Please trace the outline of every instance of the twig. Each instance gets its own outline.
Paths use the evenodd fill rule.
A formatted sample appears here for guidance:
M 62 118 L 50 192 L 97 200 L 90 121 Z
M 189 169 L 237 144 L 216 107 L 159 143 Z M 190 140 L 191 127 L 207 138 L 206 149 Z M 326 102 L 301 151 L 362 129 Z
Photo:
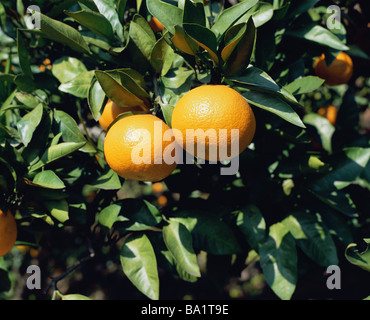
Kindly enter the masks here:
M 158 83 L 158 76 L 156 72 L 153 76 L 153 82 L 155 98 L 154 109 L 152 112 L 153 115 L 156 115 L 159 109 L 159 106 L 163 103 L 161 97 L 159 88 Z

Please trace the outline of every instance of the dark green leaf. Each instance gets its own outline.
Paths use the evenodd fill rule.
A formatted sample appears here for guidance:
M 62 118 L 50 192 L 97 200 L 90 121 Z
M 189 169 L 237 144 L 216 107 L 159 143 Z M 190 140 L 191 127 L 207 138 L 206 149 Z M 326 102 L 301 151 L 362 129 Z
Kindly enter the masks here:
M 293 236 L 290 234 L 288 229 L 281 223 L 277 223 L 271 226 L 270 226 L 268 239 L 260 246 L 259 250 L 260 262 L 266 281 L 271 288 L 280 299 L 287 300 L 291 298 L 295 290 L 297 281 L 297 253 Z
M 71 12 L 66 10 L 65 13 L 77 21 L 82 25 L 86 27 L 95 33 L 110 40 L 114 39 L 113 29 L 111 23 L 101 14 L 87 9 L 76 12 Z
M 258 247 L 262 244 L 266 237 L 266 224 L 264 219 L 260 211 L 257 207 L 253 205 L 248 205 L 244 210 L 239 212 L 237 216 L 237 225 L 245 236 L 248 243 L 254 250 L 258 251 Z
M 338 258 L 335 244 L 327 228 L 323 223 L 320 216 L 317 214 L 297 212 L 290 215 L 281 222 L 289 229 L 289 230 L 305 254 L 321 266 L 338 265 Z
M 100 84 L 94 76 L 91 83 L 88 91 L 88 95 L 87 99 L 90 110 L 95 121 L 98 121 L 101 115 L 102 110 L 103 108 L 103 104 L 106 96 Z
M 31 60 L 25 44 L 23 39 L 21 31 L 17 28 L 17 43 L 18 53 L 19 63 L 22 70 L 24 74 L 33 79 L 33 74 L 31 70 L 30 61 Z
M 283 87 L 289 92 L 294 95 L 297 95 L 311 92 L 317 89 L 323 84 L 325 80 L 315 76 L 306 76 L 297 79 Z
M 345 251 L 345 256 L 348 261 L 353 264 L 365 270 L 370 272 L 370 255 L 369 244 L 367 241 L 367 247 L 365 251 L 363 252 L 358 252 L 360 251 L 356 248 L 357 244 L 353 243 L 347 246 L 346 250 Z
M 184 4 L 183 23 L 191 23 L 198 24 L 202 26 L 206 27 L 206 20 L 204 8 L 202 2 L 195 2 L 191 0 L 187 0 Z
M 335 127 L 324 117 L 314 113 L 309 113 L 304 116 L 303 121 L 303 122 L 316 128 L 319 135 L 320 136 L 322 145 L 324 149 L 330 153 L 332 152 L 332 137 L 335 131 Z

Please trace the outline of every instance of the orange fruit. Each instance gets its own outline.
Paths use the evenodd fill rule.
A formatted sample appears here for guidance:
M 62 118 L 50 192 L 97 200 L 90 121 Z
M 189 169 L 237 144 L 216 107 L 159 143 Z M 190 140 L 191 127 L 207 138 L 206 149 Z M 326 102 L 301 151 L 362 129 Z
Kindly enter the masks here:
M 40 65 L 39 68 L 41 72 L 45 72 L 46 69 L 44 65 Z
M 50 65 L 51 62 L 50 59 L 46 58 L 43 62 L 44 65 L 47 66 L 45 65 Z
M 326 118 L 332 125 L 335 125 L 337 116 L 338 110 L 335 106 L 331 105 L 323 107 L 321 107 L 318 111 L 317 113 L 322 116 Z
M 224 85 L 204 85 L 192 89 L 180 98 L 173 111 L 171 123 L 177 142 L 188 152 L 193 155 L 197 156 L 197 147 L 204 148 L 205 154 L 199 157 L 208 160 L 217 160 L 221 161 L 235 157 L 245 150 L 251 142 L 254 136 L 256 128 L 256 122 L 254 114 L 250 106 L 243 96 L 235 90 Z M 207 137 L 207 130 L 211 129 L 208 139 L 198 138 L 195 130 L 194 139 L 194 146 L 190 148 L 186 145 L 188 140 L 191 144 L 192 137 L 186 133 L 188 129 L 196 130 L 201 128 Z M 231 129 L 238 129 L 237 134 L 232 134 Z M 219 131 L 222 129 L 227 129 L 227 135 L 225 135 L 225 130 Z M 217 148 L 217 154 L 213 152 Z
M 352 60 L 350 56 L 344 52 L 338 53 L 338 55 L 328 67 L 325 61 L 325 54 L 323 54 L 317 58 L 314 64 L 314 69 L 317 76 L 325 80 L 325 84 L 332 86 L 348 83 L 351 78 L 353 74 L 353 64 Z
M 0 210 L 0 257 L 5 255 L 6 254 L 11 250 L 15 243 L 17 238 L 17 225 L 13 215 L 12 214 L 9 209 L 6 215 L 4 214 L 2 210 Z
M 157 18 L 154 17 L 153 16 L 149 22 L 149 24 L 151 28 L 155 33 L 163 31 L 164 27 L 162 24 Z
M 167 197 L 163 195 L 162 195 L 158 197 L 157 201 L 159 205 L 163 207 L 164 206 L 167 204 Z
M 109 99 L 104 108 L 101 116 L 99 119 L 99 123 L 103 130 L 106 131 L 111 123 L 114 121 L 117 116 L 125 112 L 134 111 L 141 111 L 145 110 L 145 108 L 140 106 L 130 107 L 123 107 L 117 104 L 111 100 Z
M 120 176 L 127 179 L 141 181 L 150 181 L 155 182 L 163 179 L 170 175 L 177 166 L 175 156 L 172 163 L 166 159 L 165 154 L 175 143 L 172 134 L 170 136 L 171 141 L 164 141 L 163 136 L 167 130 L 171 130 L 162 120 L 155 116 L 150 114 L 143 114 L 141 115 L 132 115 L 120 119 L 112 125 L 106 136 L 104 144 L 104 152 L 106 160 L 111 169 Z M 161 129 L 162 133 L 157 134 Z M 173 154 L 168 152 L 171 156 Z
M 156 193 L 160 193 L 164 191 L 164 188 L 162 183 L 158 182 L 154 183 L 153 182 L 152 189 L 155 194 Z

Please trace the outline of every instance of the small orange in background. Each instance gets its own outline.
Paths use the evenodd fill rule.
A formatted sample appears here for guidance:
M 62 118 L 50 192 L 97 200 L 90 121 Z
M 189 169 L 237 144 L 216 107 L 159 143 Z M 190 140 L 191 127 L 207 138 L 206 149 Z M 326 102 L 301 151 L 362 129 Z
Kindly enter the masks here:
M 322 116 L 326 118 L 332 125 L 335 125 L 337 117 L 338 110 L 335 106 L 331 105 L 323 107 L 321 107 L 318 111 L 317 113 Z
M 348 83 L 351 78 L 353 74 L 353 64 L 352 60 L 350 56 L 344 52 L 340 52 L 331 64 L 328 67 L 325 60 L 325 53 L 318 57 L 314 64 L 314 69 L 317 76 L 325 80 L 325 84 L 332 86 Z
M 167 197 L 163 195 L 162 195 L 158 197 L 157 201 L 159 205 L 163 207 L 164 206 L 167 204 Z
M 99 119 L 99 123 L 103 130 L 106 131 L 111 123 L 115 120 L 116 117 L 125 112 L 133 111 L 142 111 L 146 110 L 146 108 L 141 106 L 129 107 L 124 107 L 117 104 L 111 100 L 109 99 L 104 108 L 101 116 Z
M 157 18 L 154 17 L 153 16 L 149 22 L 149 24 L 151 28 L 155 33 L 163 31 L 164 27 L 162 24 Z
M 164 187 L 162 183 L 161 182 L 157 182 L 152 184 L 152 189 L 154 193 L 160 193 L 164 191 Z
M 0 257 L 3 256 L 9 252 L 13 247 L 16 241 L 17 237 L 17 225 L 13 215 L 12 214 L 9 209 L 6 215 L 4 214 L 2 210 L 0 210 Z

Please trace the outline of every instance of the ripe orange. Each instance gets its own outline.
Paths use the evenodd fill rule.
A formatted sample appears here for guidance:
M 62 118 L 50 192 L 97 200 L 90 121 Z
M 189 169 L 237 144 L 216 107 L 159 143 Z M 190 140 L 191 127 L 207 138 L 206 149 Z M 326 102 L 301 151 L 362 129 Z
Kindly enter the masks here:
M 197 147 L 205 148 L 205 160 L 217 160 L 222 161 L 231 156 L 231 158 L 235 157 L 246 149 L 251 142 L 254 136 L 256 128 L 256 122 L 254 114 L 248 103 L 240 93 L 233 89 L 224 85 L 204 85 L 195 88 L 186 93 L 178 102 L 173 110 L 172 119 L 172 126 L 177 142 L 188 152 L 197 157 Z M 213 135 L 214 138 L 200 139 L 194 133 L 194 149 L 192 150 L 187 147 L 187 142 L 193 138 L 186 134 L 187 129 L 197 130 L 202 129 L 207 136 L 207 129 L 214 129 L 217 135 Z M 231 135 L 232 128 L 239 130 L 238 135 Z M 227 136 L 222 135 L 220 129 L 227 129 Z M 235 145 L 239 142 L 239 150 L 234 150 Z M 227 156 L 219 151 L 227 149 Z M 217 156 L 213 152 L 209 153 L 217 147 Z
M 157 182 L 152 184 L 152 189 L 154 193 L 160 193 L 164 191 L 164 187 L 162 183 L 161 182 Z
M 150 114 L 144 114 L 142 115 L 132 115 L 121 119 L 112 125 L 106 136 L 104 144 L 104 151 L 106 160 L 109 166 L 120 176 L 127 179 L 141 181 L 159 181 L 167 177 L 177 166 L 175 157 L 173 164 L 167 164 L 164 158 L 164 152 L 170 149 L 175 143 L 173 138 L 171 141 L 163 141 L 163 136 L 166 131 L 170 129 L 162 120 L 155 116 Z M 162 135 L 155 134 L 155 128 L 162 128 Z M 138 158 L 144 162 L 139 163 Z
M 323 107 L 321 107 L 318 111 L 317 113 L 322 116 L 326 118 L 332 125 L 335 125 L 337 116 L 338 110 L 335 106 L 331 105 Z
M 163 195 L 162 195 L 158 197 L 157 201 L 159 205 L 163 207 L 164 206 L 167 204 L 167 197 Z
M 123 107 L 117 104 L 111 100 L 109 99 L 104 108 L 101 116 L 99 119 L 99 123 L 103 130 L 106 131 L 111 123 L 114 121 L 117 116 L 125 112 L 132 111 L 141 111 L 145 110 L 145 108 L 140 106 L 130 107 Z
M 323 54 L 319 57 L 317 59 L 314 64 L 314 69 L 317 76 L 325 80 L 325 84 L 332 86 L 348 83 L 352 76 L 353 72 L 353 64 L 352 60 L 350 56 L 344 52 L 338 53 L 338 55 L 328 67 L 325 61 L 325 55 Z
M 164 27 L 162 24 L 157 18 L 154 17 L 153 16 L 149 22 L 149 24 L 151 28 L 155 33 L 163 31 Z
M 6 215 L 4 214 L 2 210 L 0 210 L 0 257 L 5 255 L 6 254 L 11 250 L 15 243 L 17 238 L 17 225 L 15 220 L 14 217 L 10 211 L 8 211 Z

